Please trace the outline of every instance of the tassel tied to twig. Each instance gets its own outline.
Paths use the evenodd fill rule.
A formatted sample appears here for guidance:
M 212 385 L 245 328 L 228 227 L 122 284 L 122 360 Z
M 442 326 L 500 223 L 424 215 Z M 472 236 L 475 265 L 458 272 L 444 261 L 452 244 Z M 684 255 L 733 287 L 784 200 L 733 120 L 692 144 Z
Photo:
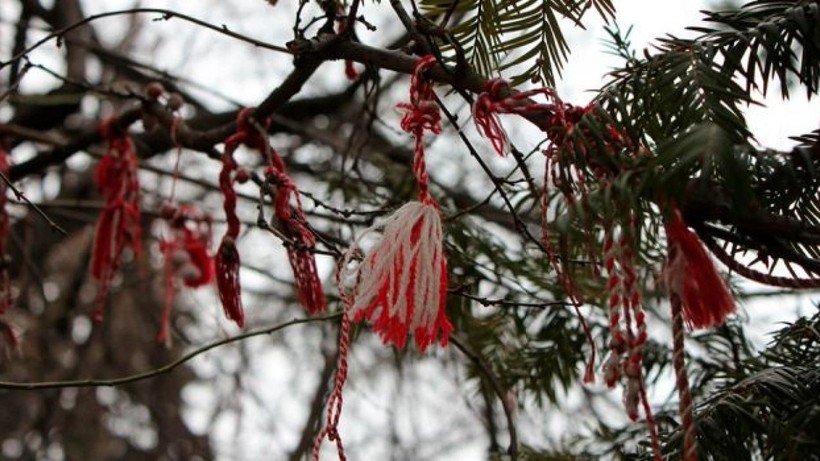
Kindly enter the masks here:
M 665 274 L 666 283 L 669 290 L 681 298 L 685 323 L 691 328 L 706 328 L 722 324 L 727 316 L 735 310 L 734 298 L 716 269 L 712 260 L 705 250 L 697 235 L 686 226 L 679 210 L 673 208 L 671 216 L 665 224 L 668 241 L 668 258 Z
M 135 258 L 139 257 L 141 250 L 140 201 L 139 181 L 137 173 L 138 161 L 133 144 L 128 134 L 117 127 L 115 118 L 109 118 L 100 123 L 100 132 L 103 138 L 109 142 L 106 153 L 98 164 L 95 177 L 97 186 L 104 198 L 105 203 L 97 225 L 91 260 L 91 275 L 101 283 L 93 315 L 94 321 L 102 321 L 105 301 L 114 277 L 119 269 L 123 253 L 127 247 L 132 250 Z

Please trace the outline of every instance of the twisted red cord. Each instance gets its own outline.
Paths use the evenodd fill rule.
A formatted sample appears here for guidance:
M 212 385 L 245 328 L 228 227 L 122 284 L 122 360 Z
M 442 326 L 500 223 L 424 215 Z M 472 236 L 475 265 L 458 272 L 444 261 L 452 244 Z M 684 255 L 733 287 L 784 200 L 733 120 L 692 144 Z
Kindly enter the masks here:
M 744 277 L 762 284 L 786 288 L 801 289 L 813 289 L 820 288 L 820 278 L 805 279 L 777 276 L 775 276 L 758 271 L 738 262 L 709 236 L 703 235 L 702 240 L 707 247 L 716 257 L 720 261 L 729 268 L 730 271 L 735 272 Z
M 535 113 L 541 113 L 552 114 L 554 103 L 535 103 L 530 101 L 531 96 L 544 95 L 551 99 L 557 99 L 553 89 L 541 88 L 523 92 L 509 93 L 509 84 L 501 79 L 493 79 L 484 84 L 484 90 L 477 99 L 473 107 L 473 116 L 478 130 L 491 141 L 493 147 L 499 155 L 503 156 L 509 148 L 508 137 L 499 120 L 497 114 L 512 114 L 525 115 Z M 507 95 L 503 96 L 505 90 Z
M 437 64 L 435 56 L 431 55 L 426 55 L 417 62 L 411 77 L 410 92 L 410 103 L 398 103 L 399 108 L 406 111 L 401 121 L 401 127 L 404 131 L 412 134 L 415 138 L 413 171 L 418 183 L 420 202 L 425 203 L 436 203 L 429 193 L 429 179 L 424 158 L 424 148 L 423 135 L 425 131 L 430 131 L 435 134 L 441 133 L 441 115 L 435 100 L 432 83 L 423 75 Z
M 683 311 L 681 298 L 675 293 L 670 293 L 670 301 L 672 312 L 673 350 L 673 361 L 676 377 L 676 385 L 679 396 L 679 409 L 682 419 L 683 441 L 683 453 L 682 460 L 687 461 L 698 461 L 697 449 L 696 428 L 694 421 L 693 402 L 691 395 L 685 363 L 684 340 L 684 328 Z
M 223 169 L 220 175 L 220 186 L 225 196 L 224 206 L 228 220 L 228 229 L 217 256 L 218 284 L 226 313 L 241 325 L 243 316 L 240 297 L 239 270 L 239 257 L 235 243 L 239 233 L 239 221 L 236 215 L 236 194 L 233 188 L 232 174 L 238 168 L 232 157 L 233 151 L 241 144 L 258 151 L 267 159 L 266 177 L 276 185 L 274 201 L 275 214 L 287 236 L 291 241 L 287 247 L 288 258 L 293 271 L 298 299 L 310 314 L 322 312 L 326 309 L 326 301 L 315 261 L 315 237 L 308 227 L 296 185 L 286 173 L 284 162 L 277 152 L 269 146 L 264 129 L 270 124 L 269 120 L 255 126 L 252 122 L 253 108 L 244 108 L 237 114 L 237 131 L 225 141 L 225 154 L 223 158 Z M 290 206 L 293 197 L 295 204 Z
M 275 213 L 285 232 L 290 241 L 287 247 L 288 258 L 292 269 L 298 298 L 300 302 L 311 315 L 323 312 L 326 308 L 326 300 L 316 264 L 314 252 L 316 245 L 315 237 L 308 227 L 306 219 L 296 185 L 284 171 L 284 163 L 276 152 L 271 150 L 271 163 L 266 170 L 266 176 L 276 184 Z M 295 206 L 291 206 L 291 197 L 295 197 Z
M 239 271 L 241 262 L 236 243 L 240 230 L 240 222 L 236 212 L 237 196 L 233 186 L 232 175 L 238 169 L 232 155 L 236 146 L 235 142 L 225 142 L 225 150 L 222 157 L 222 169 L 219 176 L 219 186 L 224 196 L 223 207 L 226 216 L 227 228 L 216 254 L 215 261 L 218 292 L 226 316 L 240 327 L 244 327 L 244 312 L 241 299 L 241 286 L 239 276 Z
M 334 385 L 327 403 L 327 412 L 324 426 L 316 436 L 312 453 L 312 461 L 319 461 L 322 443 L 325 438 L 335 443 L 340 461 L 346 461 L 346 456 L 342 439 L 338 429 L 343 407 L 343 389 L 347 378 L 348 368 L 347 359 L 349 351 L 350 319 L 347 313 L 350 307 L 349 300 L 342 300 L 345 305 L 345 311 L 342 316 L 340 328 L 339 353 L 337 368 L 334 380 Z

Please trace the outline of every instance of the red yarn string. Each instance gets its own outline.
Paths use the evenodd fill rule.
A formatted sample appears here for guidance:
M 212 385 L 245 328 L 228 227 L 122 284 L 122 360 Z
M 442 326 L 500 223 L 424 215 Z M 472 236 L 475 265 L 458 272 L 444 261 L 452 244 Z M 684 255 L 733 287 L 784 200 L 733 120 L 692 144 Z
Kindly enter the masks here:
M 264 131 L 270 122 L 266 121 L 260 126 L 252 123 L 253 108 L 244 108 L 237 115 L 237 131 L 225 141 L 225 153 L 223 157 L 223 169 L 220 178 L 220 187 L 225 195 L 225 210 L 228 217 L 228 229 L 217 254 L 218 284 L 223 305 L 230 317 L 242 326 L 243 320 L 237 320 L 243 317 L 240 296 L 239 273 L 239 257 L 235 243 L 239 233 L 239 222 L 236 216 L 236 194 L 233 189 L 232 174 L 238 168 L 231 155 L 240 144 L 258 151 L 267 159 L 266 178 L 276 186 L 274 201 L 275 214 L 290 241 L 287 248 L 288 258 L 294 274 L 297 295 L 301 303 L 310 314 L 323 312 L 327 305 L 315 261 L 315 238 L 308 227 L 296 185 L 286 173 L 283 160 L 268 144 Z M 293 197 L 294 206 L 290 205 Z
M 322 443 L 325 438 L 335 443 L 339 459 L 343 461 L 347 460 L 341 436 L 338 430 L 343 404 L 343 389 L 347 378 L 351 320 L 349 314 L 354 302 L 344 290 L 340 278 L 341 271 L 337 271 L 336 281 L 340 289 L 339 295 L 342 301 L 343 311 L 340 327 L 339 347 L 337 368 L 334 380 L 334 385 L 327 403 L 326 416 L 324 426 L 317 435 L 315 439 L 312 454 L 312 461 L 319 461 Z
M 671 215 L 665 224 L 668 241 L 669 256 L 665 274 L 668 287 L 671 292 L 681 297 L 684 318 L 689 328 L 704 328 L 718 325 L 724 322 L 726 316 L 734 311 L 735 305 L 734 299 L 699 239 L 686 225 L 678 209 L 673 207 Z
M 356 69 L 353 60 L 345 60 L 345 75 L 347 79 L 351 80 L 355 80 L 358 78 L 359 74 L 358 70 Z
M 166 207 L 163 211 L 169 230 L 169 235 L 160 241 L 160 249 L 165 259 L 164 270 L 165 294 L 164 305 L 161 316 L 161 323 L 157 341 L 163 344 L 170 339 L 169 332 L 170 317 L 176 292 L 176 281 L 180 280 L 185 287 L 196 288 L 208 284 L 214 280 L 215 276 L 214 260 L 210 254 L 211 228 L 211 218 L 192 205 L 184 205 L 178 208 Z
M 108 143 L 107 151 L 97 167 L 96 178 L 97 187 L 104 197 L 105 203 L 98 222 L 91 259 L 91 275 L 101 283 L 93 316 L 95 321 L 102 321 L 105 303 L 113 279 L 119 269 L 123 252 L 127 248 L 131 248 L 136 259 L 141 253 L 140 202 L 139 184 L 137 173 L 138 161 L 130 136 L 116 127 L 116 119 L 112 117 L 100 123 L 100 133 Z
M 698 461 L 697 450 L 696 428 L 694 420 L 693 403 L 685 364 L 683 308 L 680 296 L 675 293 L 670 293 L 670 301 L 672 313 L 673 347 L 673 361 L 676 377 L 676 385 L 679 396 L 679 412 L 682 418 L 683 444 L 683 453 L 682 460 L 687 461 Z
M 305 217 L 298 191 L 293 181 L 284 171 L 284 163 L 275 151 L 271 150 L 271 161 L 266 171 L 266 177 L 276 185 L 276 195 L 274 203 L 276 216 L 290 241 L 287 247 L 288 258 L 293 272 L 298 298 L 300 302 L 311 315 L 323 312 L 326 308 L 326 300 L 316 265 L 314 252 L 316 244 L 315 236 L 307 226 Z M 291 206 L 291 197 L 295 197 L 295 206 Z
M 713 239 L 706 237 L 701 240 L 717 259 L 727 266 L 731 272 L 735 272 L 744 277 L 762 284 L 787 288 L 800 289 L 811 289 L 820 288 L 820 279 L 814 279 L 796 278 L 776 276 L 752 269 L 745 265 L 737 262 L 732 256 Z
M 548 88 L 541 88 L 523 92 L 513 93 L 502 96 L 504 91 L 509 89 L 508 83 L 501 79 L 493 79 L 484 84 L 484 90 L 477 99 L 473 107 L 474 120 L 479 131 L 490 140 L 493 147 L 499 155 L 503 156 L 509 149 L 508 137 L 496 114 L 513 114 L 524 115 L 543 112 L 548 113 L 552 112 L 554 105 L 550 103 L 543 104 L 531 102 L 530 98 L 537 95 L 545 95 L 552 100 L 556 98 L 553 90 Z
M 10 229 L 10 217 L 6 208 L 8 203 L 7 192 L 8 186 L 5 181 L 0 181 L 0 291 L 0 315 L 4 314 L 13 304 L 11 283 L 7 258 L 8 245 Z M 10 169 L 10 163 L 9 154 L 4 145 L 0 142 L 0 171 L 7 179 Z
M 179 169 L 182 152 L 182 145 L 178 139 L 178 131 L 182 120 L 180 116 L 175 115 L 170 129 L 170 135 L 172 142 L 176 148 L 176 157 L 174 165 L 171 188 L 169 196 L 169 202 L 173 202 L 175 195 L 176 185 L 179 175 Z
M 423 137 L 424 131 L 428 130 L 435 134 L 440 134 L 442 130 L 441 123 L 441 115 L 435 101 L 432 83 L 425 78 L 424 73 L 438 64 L 434 55 L 426 55 L 418 61 L 411 77 L 410 94 L 410 103 L 398 103 L 399 108 L 406 111 L 401 121 L 401 128 L 415 137 L 413 171 L 418 183 L 420 202 L 425 203 L 434 203 L 435 201 L 429 194 L 429 180 L 424 157 L 424 144 Z

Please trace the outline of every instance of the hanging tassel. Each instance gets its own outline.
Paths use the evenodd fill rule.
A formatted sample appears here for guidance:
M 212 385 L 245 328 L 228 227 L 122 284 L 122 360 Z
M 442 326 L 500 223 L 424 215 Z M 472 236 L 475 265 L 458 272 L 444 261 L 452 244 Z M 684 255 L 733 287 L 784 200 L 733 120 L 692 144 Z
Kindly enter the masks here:
M 105 204 L 98 221 L 91 259 L 91 275 L 101 283 L 93 316 L 95 321 L 102 321 L 105 302 L 114 277 L 119 269 L 123 252 L 127 248 L 131 248 L 136 259 L 141 253 L 140 200 L 139 185 L 137 172 L 138 160 L 130 137 L 116 128 L 116 118 L 110 118 L 103 121 L 100 126 L 101 135 L 108 143 L 107 151 L 97 167 L 95 179 L 99 190 L 104 198 Z
M 226 317 L 233 321 L 240 327 L 244 327 L 244 313 L 241 300 L 241 287 L 239 278 L 240 258 L 236 245 L 240 230 L 240 222 L 236 213 L 237 195 L 233 186 L 232 175 L 237 169 L 237 165 L 233 158 L 232 153 L 236 146 L 227 142 L 222 158 L 222 169 L 219 176 L 219 186 L 224 196 L 223 208 L 226 214 L 227 228 L 216 254 L 215 259 L 217 287 L 221 303 Z
M 270 148 L 263 131 L 250 123 L 254 108 L 244 108 L 237 114 L 237 131 L 225 141 L 225 152 L 223 156 L 223 169 L 220 175 L 220 186 L 225 196 L 224 207 L 228 222 L 228 229 L 217 253 L 217 282 L 225 313 L 242 327 L 244 319 L 240 296 L 239 270 L 240 260 L 236 245 L 240 227 L 236 212 L 237 197 L 233 187 L 232 173 L 238 169 L 232 155 L 239 144 L 258 151 L 268 160 L 266 175 L 276 186 L 275 209 L 286 235 L 293 241 L 287 250 L 288 258 L 294 274 L 297 295 L 301 303 L 310 314 L 323 312 L 327 304 L 319 278 L 314 256 L 315 238 L 308 228 L 296 185 L 285 172 L 284 163 L 276 151 Z M 266 120 L 260 128 L 264 129 L 270 123 Z M 295 196 L 295 206 L 291 206 L 291 196 Z M 240 180 L 240 170 L 233 179 Z
M 409 334 L 413 335 L 417 349 L 423 353 L 430 344 L 438 341 L 443 346 L 447 345 L 449 335 L 453 328 L 446 316 L 447 267 L 442 242 L 442 227 L 439 206 L 428 190 L 429 179 L 424 158 L 423 134 L 426 129 L 436 134 L 441 132 L 440 115 L 434 100 L 432 85 L 425 79 L 424 72 L 436 65 L 435 57 L 428 55 L 418 61 L 411 80 L 410 103 L 398 104 L 406 112 L 401 122 L 402 128 L 415 136 L 415 149 L 413 171 L 418 181 L 420 200 L 405 205 L 386 220 L 381 241 L 356 268 L 351 269 L 348 264 L 359 251 L 358 243 L 365 236 L 374 231 L 375 227 L 368 229 L 351 248 L 345 257 L 342 269 L 345 273 L 341 280 L 355 279 L 352 306 L 349 313 L 355 321 L 367 320 L 373 322 L 372 328 L 386 342 L 404 349 Z
M 355 322 L 365 319 L 373 322 L 373 331 L 379 334 L 384 342 L 393 344 L 400 349 L 405 347 L 408 335 L 412 333 L 418 350 L 423 353 L 429 345 L 440 339 L 440 344 L 446 347 L 452 327 L 445 313 L 447 278 L 446 263 L 441 242 L 442 230 L 438 207 L 434 204 L 413 201 L 405 205 L 387 219 L 381 241 L 356 268 L 355 277 L 357 283 L 354 292 L 355 301 L 349 313 Z M 347 254 L 356 254 L 359 247 L 356 243 Z M 365 237 L 376 228 L 371 228 L 361 236 Z
M 176 280 L 180 280 L 187 288 L 195 288 L 206 285 L 213 281 L 215 274 L 214 261 L 209 250 L 211 238 L 211 218 L 192 205 L 185 205 L 178 208 L 167 206 L 163 208 L 162 213 L 168 224 L 170 236 L 160 241 L 160 248 L 165 260 L 164 274 L 165 288 L 165 296 L 160 328 L 156 342 L 165 343 L 170 339 L 169 330 L 171 313 L 176 291 Z
M 271 149 L 270 154 L 270 164 L 266 171 L 266 178 L 276 186 L 276 194 L 274 202 L 275 214 L 290 242 L 287 246 L 287 253 L 294 277 L 298 299 L 305 309 L 312 315 L 323 312 L 326 308 L 326 301 L 323 288 L 317 270 L 314 251 L 316 245 L 315 236 L 307 226 L 306 220 L 297 187 L 290 177 L 285 173 L 283 161 L 276 151 Z M 292 196 L 294 204 L 290 205 Z
M 690 329 L 705 328 L 722 324 L 727 316 L 735 310 L 734 298 L 716 269 L 713 262 L 695 233 L 688 229 L 678 209 L 673 208 L 670 219 L 665 223 L 669 253 L 665 275 L 667 286 L 670 292 L 680 297 L 683 309 L 684 320 Z

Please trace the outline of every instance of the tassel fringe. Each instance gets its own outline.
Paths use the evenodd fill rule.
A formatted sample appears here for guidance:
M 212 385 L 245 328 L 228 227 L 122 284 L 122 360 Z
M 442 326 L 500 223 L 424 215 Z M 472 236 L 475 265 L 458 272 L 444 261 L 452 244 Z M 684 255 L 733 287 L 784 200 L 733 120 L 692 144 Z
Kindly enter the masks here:
M 671 218 L 666 222 L 669 254 L 665 275 L 667 285 L 669 290 L 680 297 L 683 309 L 684 320 L 690 329 L 711 327 L 722 324 L 727 316 L 735 310 L 734 299 L 699 239 L 686 225 L 679 210 L 673 209 Z

